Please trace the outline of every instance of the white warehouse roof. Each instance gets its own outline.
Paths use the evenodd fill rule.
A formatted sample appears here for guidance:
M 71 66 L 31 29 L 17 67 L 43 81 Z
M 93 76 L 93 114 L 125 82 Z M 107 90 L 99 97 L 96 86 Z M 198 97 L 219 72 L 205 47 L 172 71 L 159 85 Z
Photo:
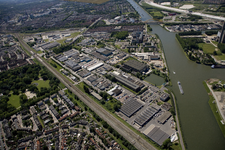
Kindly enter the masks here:
M 97 63 L 87 68 L 88 71 L 92 71 L 105 64 L 103 63 Z

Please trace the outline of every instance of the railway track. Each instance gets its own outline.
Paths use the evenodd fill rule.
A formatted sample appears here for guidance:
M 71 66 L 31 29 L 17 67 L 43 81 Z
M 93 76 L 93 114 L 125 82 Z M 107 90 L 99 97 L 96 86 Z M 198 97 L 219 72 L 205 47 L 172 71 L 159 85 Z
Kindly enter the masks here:
M 71 91 L 90 108 L 98 115 L 104 120 L 113 128 L 132 144 L 139 150 L 156 150 L 156 148 L 154 147 L 149 143 L 133 131 L 128 127 L 118 120 L 112 115 L 98 104 L 84 93 L 79 89 L 75 86 L 66 78 L 56 70 L 48 63 L 43 59 L 35 54 L 30 48 L 31 47 L 27 46 L 21 38 L 19 34 L 15 34 L 15 35 L 19 40 L 19 41 L 23 46 L 26 50 L 27 50 L 41 63 L 50 71 Z

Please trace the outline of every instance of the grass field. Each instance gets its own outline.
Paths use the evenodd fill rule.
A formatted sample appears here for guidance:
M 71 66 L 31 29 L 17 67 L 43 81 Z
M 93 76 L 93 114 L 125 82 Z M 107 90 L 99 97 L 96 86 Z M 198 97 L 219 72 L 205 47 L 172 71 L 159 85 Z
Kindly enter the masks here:
M 215 48 L 212 44 L 200 43 L 197 45 L 204 50 L 202 51 L 207 54 L 213 54 L 214 50 L 215 52 Z
M 31 83 L 38 83 L 37 87 L 40 91 L 41 87 L 45 87 L 50 88 L 49 84 L 49 80 L 43 81 L 45 80 L 37 80 L 39 81 L 34 81 Z
M 213 56 L 218 60 L 225 60 L 225 55 L 223 54 L 221 55 Z
M 68 38 L 73 38 L 80 34 L 80 32 L 75 32 L 71 34 Z
M 9 99 L 8 103 L 12 105 L 16 108 L 20 107 L 21 106 L 20 103 L 19 95 L 11 95 L 9 98 Z

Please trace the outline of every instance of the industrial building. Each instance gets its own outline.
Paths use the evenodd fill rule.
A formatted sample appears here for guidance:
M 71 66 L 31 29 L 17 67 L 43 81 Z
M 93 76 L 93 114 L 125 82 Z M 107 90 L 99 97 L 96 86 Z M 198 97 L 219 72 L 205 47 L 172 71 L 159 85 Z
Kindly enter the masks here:
M 120 110 L 120 112 L 121 112 L 127 116 L 128 117 L 130 117 L 135 113 L 140 110 L 143 106 L 143 104 L 132 98 L 131 98 L 124 104 L 123 104 Z
M 160 124 L 164 124 L 172 115 L 169 111 L 167 111 L 164 113 L 157 119 Z
M 165 140 L 169 138 L 169 135 L 163 131 L 158 127 L 157 127 L 153 124 L 151 124 L 143 133 L 152 140 L 160 146 L 162 145 Z
M 159 108 L 155 105 L 156 106 L 151 106 L 145 110 L 145 111 L 140 114 L 135 118 L 134 122 L 141 126 L 142 126 L 151 119 L 152 119 L 152 118 L 155 114 L 159 112 L 160 108 Z
M 78 65 L 78 64 L 71 60 L 67 60 L 65 63 L 65 65 L 71 69 Z
M 86 70 L 82 70 L 77 73 L 77 74 L 83 78 L 88 76 L 92 73 Z
M 66 58 L 69 58 L 73 56 L 74 55 L 79 55 L 79 52 L 75 51 L 77 50 L 72 49 L 70 50 L 62 53 L 66 56 L 68 57 Z
M 129 88 L 134 91 L 138 91 L 142 88 L 140 86 L 131 81 L 124 77 L 120 75 L 118 75 L 111 73 L 111 75 L 113 75 L 116 79 L 118 81 Z
M 100 48 L 95 51 L 101 54 L 101 55 L 108 56 L 112 55 L 112 51 L 110 50 L 108 50 L 104 48 Z
M 164 101 L 164 102 L 170 99 L 170 98 L 169 94 L 165 93 L 164 93 L 160 96 L 160 100 Z
M 98 63 L 97 63 L 87 68 L 88 71 L 92 71 L 104 65 L 104 63 L 100 63 L 102 62 Z
M 129 60 L 123 64 L 125 65 L 122 66 L 122 70 L 123 69 L 129 72 L 133 71 L 143 73 L 141 72 L 146 72 L 148 70 L 148 66 L 147 65 L 136 60 L 132 60 L 134 59 L 130 60 Z
M 56 47 L 60 45 L 58 42 L 52 42 L 54 43 L 49 43 L 42 46 L 42 49 L 47 50 L 45 49 L 50 49 Z
M 93 52 L 90 54 L 98 59 L 102 60 L 103 61 L 107 61 L 108 59 L 106 56 L 102 55 L 101 54 L 96 52 Z

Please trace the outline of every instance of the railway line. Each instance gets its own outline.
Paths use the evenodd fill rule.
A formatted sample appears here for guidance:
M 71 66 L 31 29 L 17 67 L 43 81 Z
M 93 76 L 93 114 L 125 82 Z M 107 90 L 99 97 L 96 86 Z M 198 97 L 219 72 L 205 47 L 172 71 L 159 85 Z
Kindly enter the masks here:
M 98 115 L 104 120 L 113 128 L 126 139 L 132 144 L 139 150 L 156 150 L 156 148 L 154 147 L 149 143 L 133 131 L 128 127 L 118 120 L 111 114 L 94 101 L 79 89 L 75 86 L 66 78 L 56 70 L 49 64 L 43 59 L 35 54 L 33 52 L 30 47 L 26 44 L 25 44 L 18 33 L 15 34 L 15 35 L 19 40 L 20 44 L 27 50 L 41 63 L 50 71 L 71 91 L 90 108 Z

